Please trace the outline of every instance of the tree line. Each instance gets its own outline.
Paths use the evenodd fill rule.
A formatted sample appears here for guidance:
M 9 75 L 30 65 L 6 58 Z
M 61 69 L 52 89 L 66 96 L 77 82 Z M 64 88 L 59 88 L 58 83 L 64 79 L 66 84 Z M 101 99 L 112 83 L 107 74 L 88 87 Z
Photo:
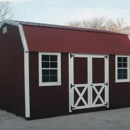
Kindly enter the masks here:
M 110 19 L 103 17 L 96 17 L 92 18 L 91 20 L 89 20 L 73 21 L 68 23 L 67 25 L 69 26 L 76 27 L 90 28 L 94 29 L 98 29 L 111 31 L 116 32 L 127 34 L 130 34 L 130 25 L 127 25 L 127 24 L 124 19 L 120 18 L 115 19 L 117 20 Z
M 77 27 L 89 28 L 96 29 L 106 30 L 115 32 L 124 33 L 130 35 L 130 25 L 127 24 L 124 19 L 120 18 L 118 18 L 115 20 L 104 17 L 95 17 L 89 20 L 73 21 L 72 21 L 67 24 L 68 26 Z M 9 19 L 13 16 L 12 13 L 11 3 L 8 1 L 0 1 L 0 22 L 1 22 L 5 19 Z

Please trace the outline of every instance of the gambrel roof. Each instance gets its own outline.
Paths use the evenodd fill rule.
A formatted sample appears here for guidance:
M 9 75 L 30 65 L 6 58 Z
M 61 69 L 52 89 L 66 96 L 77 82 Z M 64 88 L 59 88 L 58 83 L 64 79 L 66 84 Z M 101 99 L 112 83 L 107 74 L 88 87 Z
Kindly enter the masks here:
M 112 54 L 129 55 L 130 53 L 130 42 L 127 35 L 108 31 L 94 29 L 90 29 L 74 27 L 63 26 L 46 24 L 36 23 L 27 22 L 15 21 L 5 21 L 5 23 L 16 23 L 22 26 L 26 41 L 28 49 L 28 51 L 33 52 L 54 52 L 73 53 L 78 53 L 97 54 Z

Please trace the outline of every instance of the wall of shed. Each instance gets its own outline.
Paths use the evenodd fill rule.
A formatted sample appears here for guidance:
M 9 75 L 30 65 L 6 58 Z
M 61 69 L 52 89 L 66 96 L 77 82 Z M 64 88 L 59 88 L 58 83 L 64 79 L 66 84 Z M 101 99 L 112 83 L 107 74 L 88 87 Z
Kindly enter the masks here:
M 110 55 L 109 58 L 109 82 L 110 80 L 109 85 L 109 93 L 110 101 L 109 99 L 110 107 L 111 108 L 117 108 L 130 106 L 130 82 L 122 83 L 115 83 L 115 57 L 114 55 Z
M 44 86 L 39 87 L 39 79 L 38 67 L 39 69 L 38 62 L 38 53 L 32 53 L 34 52 L 30 53 L 29 52 L 29 56 L 30 78 L 30 98 L 31 118 L 47 117 L 52 116 L 67 114 L 69 109 L 68 103 L 69 101 L 68 97 L 69 92 L 68 87 L 68 54 L 62 53 L 61 56 L 61 79 L 62 85 L 60 86 Z
M 24 53 L 22 44 L 18 29 L 17 27 L 4 24 L 3 27 L 6 26 L 7 26 L 7 33 L 3 34 L 2 31 L 2 27 L 0 30 L 0 109 L 4 109 L 10 112 L 12 112 L 18 115 L 24 116 L 24 76 Z
M 38 67 L 39 69 L 38 62 L 38 53 L 31 52 L 30 54 L 29 52 L 30 72 L 30 92 L 31 118 L 49 117 L 52 116 L 60 115 L 69 114 L 69 97 L 68 92 L 69 94 L 68 71 L 68 54 L 64 53 L 61 54 L 61 75 L 62 85 L 60 86 L 55 86 L 39 87 L 39 81 L 38 83 L 39 78 Z M 130 82 L 126 83 L 115 83 L 115 57 L 114 55 L 110 55 L 109 60 L 109 102 L 110 108 L 117 108 L 130 106 Z M 74 110 L 72 113 L 78 113 L 94 111 L 108 109 L 108 108 L 104 107 L 99 107 L 95 108 L 91 108 L 78 110 Z M 84 75 L 82 75 L 80 74 L 79 80 L 80 79 L 84 78 Z M 78 58 L 76 63 L 80 64 L 78 65 L 80 66 L 82 61 L 78 62 Z M 96 74 L 94 71 L 94 76 L 97 77 L 99 76 L 99 72 L 96 76 Z M 77 74 L 78 72 L 79 74 L 79 70 L 75 70 Z M 78 79 L 77 75 L 75 75 L 77 79 Z M 99 63 L 95 63 L 95 65 L 97 64 Z M 100 78 L 97 79 L 100 80 Z

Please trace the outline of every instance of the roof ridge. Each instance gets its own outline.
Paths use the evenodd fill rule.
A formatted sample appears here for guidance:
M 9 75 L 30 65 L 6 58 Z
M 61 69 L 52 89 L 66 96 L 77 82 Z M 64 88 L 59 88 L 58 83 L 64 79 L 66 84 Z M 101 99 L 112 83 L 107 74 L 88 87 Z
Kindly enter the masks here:
M 87 28 L 79 27 L 74 27 L 62 25 L 48 24 L 42 23 L 32 22 L 18 21 L 12 20 L 8 20 L 10 21 L 14 22 L 12 21 L 17 22 L 22 25 L 34 26 L 45 27 L 55 28 L 66 29 L 75 30 L 79 31 L 77 30 L 82 31 L 87 31 L 101 33 L 118 34 L 119 35 L 128 35 L 126 34 L 125 34 L 117 32 L 110 31 L 106 30 L 96 29 Z

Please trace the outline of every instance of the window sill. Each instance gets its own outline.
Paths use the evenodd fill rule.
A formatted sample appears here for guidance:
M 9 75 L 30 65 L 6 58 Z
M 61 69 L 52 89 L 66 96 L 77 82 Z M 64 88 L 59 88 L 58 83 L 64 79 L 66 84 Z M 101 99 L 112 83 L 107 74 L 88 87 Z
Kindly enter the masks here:
M 41 87 L 50 86 L 61 86 L 61 83 L 59 82 L 53 82 L 49 83 L 39 83 L 40 88 Z
M 128 80 L 117 80 L 114 82 L 119 83 L 123 83 L 130 82 L 130 80 L 126 79 Z

